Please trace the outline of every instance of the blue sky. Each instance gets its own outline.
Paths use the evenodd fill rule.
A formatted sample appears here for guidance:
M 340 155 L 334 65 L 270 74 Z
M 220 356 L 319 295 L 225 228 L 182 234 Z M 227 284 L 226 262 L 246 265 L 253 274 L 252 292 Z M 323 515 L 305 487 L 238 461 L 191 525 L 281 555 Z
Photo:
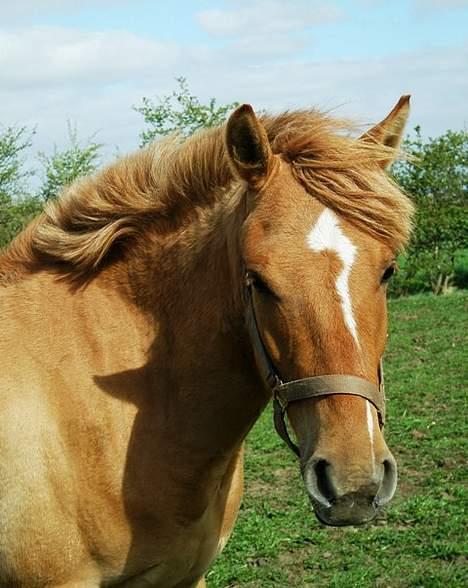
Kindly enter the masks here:
M 408 0 L 364 2 L 344 1 L 333 3 L 337 10 L 337 20 L 323 25 L 319 31 L 310 26 L 302 31 L 305 43 L 302 58 L 331 59 L 345 56 L 350 57 L 380 56 L 415 50 L 421 47 L 454 47 L 467 41 L 468 4 L 461 2 L 412 2 Z M 116 2 L 114 6 L 107 5 L 95 6 L 86 5 L 80 10 L 67 8 L 65 1 L 62 8 L 52 3 L 48 8 L 33 11 L 28 19 L 29 24 L 77 28 L 91 32 L 98 30 L 127 30 L 135 34 L 188 45 L 202 43 L 215 47 L 223 43 L 223 39 L 216 39 L 197 24 L 196 15 L 205 11 L 231 8 L 235 3 L 224 1 L 185 1 L 174 2 L 139 0 L 135 2 Z
M 241 101 L 274 111 L 310 105 L 336 110 L 339 115 L 355 117 L 363 123 L 375 122 L 384 116 L 402 93 L 413 94 L 410 127 L 420 123 L 426 135 L 436 135 L 449 128 L 466 129 L 468 97 L 468 0 L 350 0 L 344 1 L 298 0 L 153 1 L 143 0 L 18 0 L 3 9 L 0 27 L 0 124 L 36 126 L 35 148 L 48 151 L 56 144 L 63 145 L 67 132 L 67 119 L 75 123 L 82 138 L 95 134 L 110 155 L 117 146 L 122 153 L 136 147 L 143 120 L 131 108 L 145 96 L 156 97 L 169 93 L 175 86 L 174 77 L 185 75 L 193 92 L 204 101 L 213 96 L 221 102 Z

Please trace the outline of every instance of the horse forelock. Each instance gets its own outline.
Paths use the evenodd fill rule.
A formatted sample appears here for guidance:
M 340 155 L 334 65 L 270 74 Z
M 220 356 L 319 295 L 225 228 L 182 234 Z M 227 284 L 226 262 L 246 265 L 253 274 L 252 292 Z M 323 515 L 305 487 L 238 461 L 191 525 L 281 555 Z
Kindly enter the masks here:
M 158 221 L 171 223 L 175 230 L 182 225 L 188 211 L 211 207 L 223 200 L 227 201 L 239 183 L 233 176 L 226 153 L 223 126 L 201 132 L 182 142 L 176 137 L 171 137 L 113 163 L 93 176 L 79 180 L 66 189 L 58 199 L 47 204 L 44 211 L 13 243 L 2 260 L 2 264 L 20 263 L 30 265 L 52 262 L 62 264 L 67 274 L 84 275 L 97 270 L 117 243 L 146 233 L 149 225 L 156 231 Z M 264 115 L 261 120 L 266 129 L 273 151 L 291 165 L 293 175 L 311 195 L 362 230 L 387 243 L 395 250 L 402 248 L 409 237 L 413 209 L 410 201 L 380 169 L 380 163 L 388 159 L 390 148 L 354 139 L 348 134 L 352 128 L 348 122 L 332 118 L 311 109 L 284 113 L 276 116 Z
M 306 110 L 287 113 L 263 119 L 274 151 L 291 164 L 293 175 L 311 195 L 364 232 L 387 244 L 395 251 L 401 250 L 407 244 L 412 228 L 413 205 L 410 200 L 381 168 L 384 162 L 404 154 L 390 147 L 353 138 L 351 134 L 357 127 L 350 121 L 332 118 L 315 111 Z

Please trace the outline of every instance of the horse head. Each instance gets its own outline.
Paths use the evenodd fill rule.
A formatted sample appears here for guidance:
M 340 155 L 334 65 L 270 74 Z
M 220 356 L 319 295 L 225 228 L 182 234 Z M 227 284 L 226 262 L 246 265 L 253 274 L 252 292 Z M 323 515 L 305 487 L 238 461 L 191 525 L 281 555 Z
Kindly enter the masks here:
M 251 337 L 262 379 L 276 397 L 280 432 L 293 447 L 281 418 L 286 413 L 296 437 L 304 481 L 316 514 L 322 522 L 332 525 L 361 524 L 373 519 L 381 507 L 392 499 L 397 483 L 397 466 L 383 436 L 384 404 L 381 362 L 387 336 L 386 289 L 396 266 L 395 257 L 409 231 L 409 204 L 385 171 L 396 155 L 409 109 L 409 97 L 403 97 L 385 120 L 358 139 L 337 135 L 334 142 L 319 127 L 316 137 L 306 137 L 284 124 L 282 139 L 245 104 L 236 110 L 227 123 L 226 142 L 230 162 L 236 176 L 244 182 L 246 214 L 242 229 L 241 251 L 245 280 L 245 305 L 250 324 Z

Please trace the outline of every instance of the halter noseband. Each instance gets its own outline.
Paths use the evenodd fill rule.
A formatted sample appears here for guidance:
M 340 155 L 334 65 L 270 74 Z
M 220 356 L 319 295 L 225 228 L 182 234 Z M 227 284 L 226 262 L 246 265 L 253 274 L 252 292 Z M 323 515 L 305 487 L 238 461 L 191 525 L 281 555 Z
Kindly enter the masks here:
M 283 383 L 278 374 L 270 358 L 261 338 L 256 317 L 252 293 L 252 282 L 246 277 L 246 292 L 247 296 L 246 319 L 248 329 L 257 365 L 263 379 L 271 390 L 274 398 L 274 422 L 276 431 L 283 440 L 296 455 L 300 455 L 299 448 L 291 439 L 285 421 L 285 415 L 289 404 L 301 400 L 339 394 L 359 396 L 371 402 L 377 410 L 380 425 L 382 429 L 385 421 L 385 398 L 382 360 L 380 361 L 378 374 L 379 382 L 378 386 L 365 379 L 351 375 L 324 375 L 305 378 Z

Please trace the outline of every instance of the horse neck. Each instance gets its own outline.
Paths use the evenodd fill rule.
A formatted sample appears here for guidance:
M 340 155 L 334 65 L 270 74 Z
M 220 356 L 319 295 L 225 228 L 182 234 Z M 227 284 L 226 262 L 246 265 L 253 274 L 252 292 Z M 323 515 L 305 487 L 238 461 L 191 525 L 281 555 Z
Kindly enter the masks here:
M 239 193 L 212 207 L 200 210 L 184 228 L 164 239 L 156 241 L 144 263 L 138 267 L 134 275 L 145 276 L 146 284 L 138 284 L 137 290 L 148 293 L 144 302 L 152 315 L 157 331 L 150 355 L 149 366 L 154 375 L 155 391 L 176 416 L 170 433 L 176 436 L 179 449 L 185 442 L 192 460 L 194 448 L 198 448 L 198 454 L 212 460 L 214 455 L 227 456 L 238 447 L 268 401 L 268 397 L 259 382 L 246 331 L 242 298 L 242 267 L 239 249 L 239 237 L 243 216 L 243 199 Z

